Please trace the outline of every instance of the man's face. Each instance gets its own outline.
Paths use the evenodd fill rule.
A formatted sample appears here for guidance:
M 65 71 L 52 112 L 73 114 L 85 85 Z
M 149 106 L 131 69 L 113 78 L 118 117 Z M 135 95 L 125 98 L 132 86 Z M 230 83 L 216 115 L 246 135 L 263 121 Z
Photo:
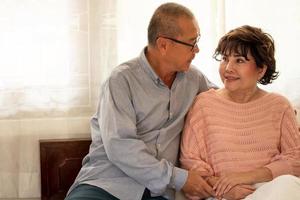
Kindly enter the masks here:
M 197 23 L 196 20 L 187 18 L 185 17 L 181 17 L 178 21 L 179 26 L 182 30 L 182 34 L 174 38 L 169 39 L 170 44 L 171 43 L 168 56 L 168 60 L 171 65 L 173 69 L 172 70 L 177 72 L 178 71 L 188 71 L 189 68 L 191 63 L 195 56 L 199 51 L 199 49 L 197 43 L 200 35 L 200 31 Z M 176 40 L 171 40 L 174 39 Z

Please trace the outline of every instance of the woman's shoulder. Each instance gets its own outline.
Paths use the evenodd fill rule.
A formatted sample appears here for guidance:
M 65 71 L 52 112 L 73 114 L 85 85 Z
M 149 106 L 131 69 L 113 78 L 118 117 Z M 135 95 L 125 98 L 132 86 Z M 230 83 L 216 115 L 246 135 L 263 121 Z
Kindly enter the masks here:
M 281 104 L 290 105 L 290 102 L 287 97 L 281 94 L 273 92 L 270 92 L 269 94 L 268 92 L 266 96 L 267 100 L 272 101 L 272 102 Z
M 201 92 L 201 93 L 197 95 L 196 99 L 203 99 L 212 98 L 217 95 L 217 90 L 219 89 L 216 89 L 212 88 L 204 92 Z
M 203 106 L 201 107 L 206 107 L 206 106 L 214 104 L 215 101 L 213 100 L 216 98 L 217 92 L 216 94 L 216 89 L 212 88 L 208 90 L 197 95 L 194 101 L 194 106 L 198 107 Z
M 273 112 L 283 113 L 284 112 L 288 109 L 290 109 L 294 110 L 294 109 L 291 103 L 287 97 L 281 94 L 273 92 L 269 92 L 263 99 L 263 102 L 260 103 L 266 107 L 266 109 L 270 109 L 274 111 Z

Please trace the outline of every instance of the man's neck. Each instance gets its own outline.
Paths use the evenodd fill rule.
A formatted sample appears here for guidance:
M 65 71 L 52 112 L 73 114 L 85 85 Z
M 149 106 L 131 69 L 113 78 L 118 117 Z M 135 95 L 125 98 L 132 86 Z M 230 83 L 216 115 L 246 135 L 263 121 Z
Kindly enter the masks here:
M 147 47 L 147 51 L 145 53 L 147 59 L 150 64 L 150 65 L 155 72 L 166 85 L 170 88 L 171 88 L 176 76 L 176 71 L 173 71 L 169 70 L 168 64 L 163 61 L 160 56 L 158 52 L 152 47 Z

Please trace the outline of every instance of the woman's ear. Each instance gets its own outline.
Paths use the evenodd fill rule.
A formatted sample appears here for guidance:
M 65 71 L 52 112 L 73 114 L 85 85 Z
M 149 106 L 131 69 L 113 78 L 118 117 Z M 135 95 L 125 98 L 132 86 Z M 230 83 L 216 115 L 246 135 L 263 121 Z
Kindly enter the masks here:
M 264 77 L 265 73 L 266 73 L 267 67 L 266 65 L 263 65 L 263 68 L 259 68 L 259 72 L 258 79 L 259 80 Z

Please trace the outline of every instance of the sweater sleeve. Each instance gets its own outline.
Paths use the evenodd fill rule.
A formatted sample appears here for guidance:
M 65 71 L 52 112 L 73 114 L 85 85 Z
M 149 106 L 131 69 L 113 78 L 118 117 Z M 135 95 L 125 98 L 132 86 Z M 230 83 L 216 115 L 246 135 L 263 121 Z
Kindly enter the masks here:
M 300 176 L 300 133 L 298 129 L 298 126 L 294 111 L 290 105 L 284 113 L 282 118 L 281 127 L 281 137 L 279 142 L 279 146 L 281 153 L 272 158 L 271 163 L 265 166 L 270 169 L 274 178 L 281 175 L 288 174 L 294 175 L 296 176 Z
M 185 125 L 181 142 L 181 150 L 180 159 L 181 167 L 188 170 L 192 170 L 209 172 L 212 176 L 214 173 L 212 167 L 208 163 L 207 152 L 206 145 L 204 139 L 205 138 L 204 134 L 204 130 L 205 130 L 203 117 L 201 113 L 201 110 L 196 107 L 197 103 L 198 97 L 193 106 L 189 112 L 186 119 Z

